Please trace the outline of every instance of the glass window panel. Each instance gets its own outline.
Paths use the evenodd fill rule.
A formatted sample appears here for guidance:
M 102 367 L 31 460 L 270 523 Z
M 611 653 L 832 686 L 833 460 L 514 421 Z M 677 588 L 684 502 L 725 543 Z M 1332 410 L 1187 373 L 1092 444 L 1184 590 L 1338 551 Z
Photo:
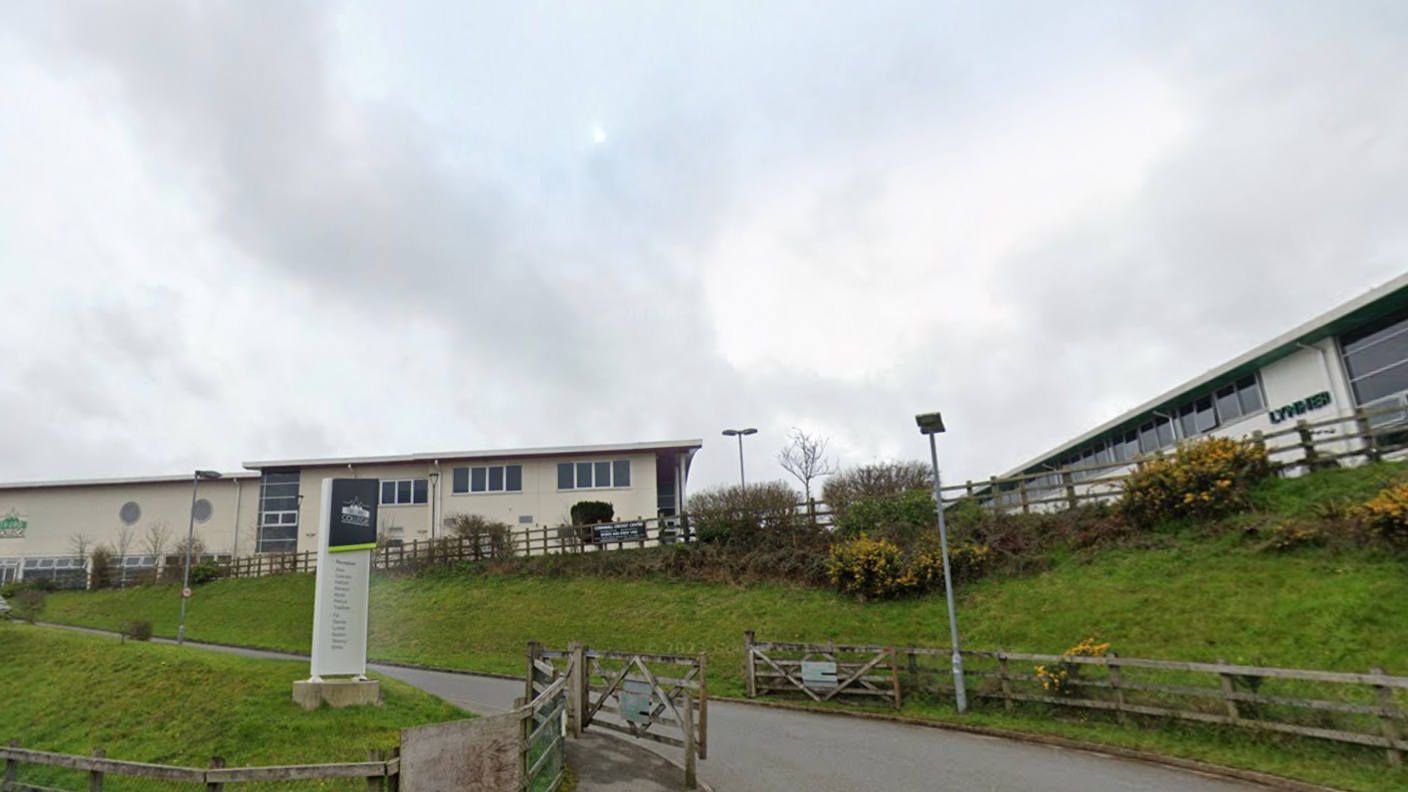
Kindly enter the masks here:
M 1398 365 L 1371 376 L 1362 378 L 1354 382 L 1353 386 L 1358 402 L 1362 404 L 1380 399 L 1408 389 L 1408 365 Z
M 558 463 L 558 489 L 563 490 L 569 490 L 574 488 L 574 467 L 573 463 L 567 462 L 562 463 Z
M 630 460 L 617 460 L 612 463 L 613 469 L 613 482 L 616 487 L 627 487 L 631 486 L 630 473 Z
M 1208 396 L 1200 399 L 1196 402 L 1196 427 L 1198 432 L 1205 432 L 1217 427 L 1217 420 L 1213 405 L 1212 397 Z
M 273 497 L 296 496 L 298 493 L 298 485 L 294 483 L 292 484 L 265 484 L 262 488 L 262 493 L 264 497 Z
M 1179 419 L 1179 424 L 1183 438 L 1191 437 L 1198 433 L 1195 411 L 1195 406 L 1190 404 L 1183 407 L 1178 413 Z
M 502 492 L 504 489 L 504 468 L 501 466 L 493 466 L 488 468 L 489 480 L 489 490 L 493 492 Z
M 1141 427 L 1139 431 L 1139 442 L 1142 453 L 1151 453 L 1158 450 L 1159 446 L 1154 426 L 1151 422 Z
M 1113 449 L 1106 447 L 1101 449 L 1097 452 L 1095 462 L 1102 464 L 1108 464 L 1114 462 L 1114 454 Z
M 384 505 L 395 503 L 395 482 L 391 481 L 383 481 L 381 485 L 381 503 Z
M 280 511 L 293 510 L 298 508 L 298 497 L 283 498 L 264 499 L 261 505 L 262 511 Z
M 1156 424 L 1156 431 L 1161 448 L 1173 445 L 1175 442 L 1175 438 L 1173 426 L 1171 422 L 1165 419 L 1160 419 Z
M 462 467 L 453 469 L 453 493 L 460 494 L 469 492 L 469 486 L 470 469 Z
M 1249 377 L 1237 383 L 1239 401 L 1241 406 L 1243 415 L 1247 415 L 1263 409 L 1264 403 L 1260 386 L 1255 377 Z
M 593 478 L 592 474 L 593 468 L 593 464 L 589 462 L 582 462 L 576 464 L 576 486 L 579 488 L 589 488 L 593 486 Z
M 1408 359 L 1408 333 L 1400 333 L 1381 342 L 1345 356 L 1345 362 L 1351 378 L 1357 378 L 1404 361 Z
M 1345 353 L 1350 354 L 1367 349 L 1375 345 L 1382 343 L 1408 330 L 1408 319 L 1403 319 L 1399 317 L 1389 317 L 1372 323 L 1352 332 L 1346 333 L 1341 337 L 1341 343 Z
M 522 465 L 507 465 L 505 468 L 505 491 L 518 492 L 522 490 Z
M 1216 392 L 1216 410 L 1218 419 L 1223 423 L 1229 423 L 1239 418 L 1242 413 L 1235 386 L 1228 386 Z
M 416 504 L 424 504 L 428 502 L 428 479 L 417 479 L 412 482 L 413 493 L 412 502 Z
M 300 476 L 299 472 L 271 472 L 264 475 L 263 480 L 267 483 L 298 483 Z
M 410 504 L 412 499 L 411 495 L 412 483 L 410 480 L 401 480 L 396 482 L 396 488 L 395 503 L 400 504 Z
M 487 491 L 487 468 L 481 467 L 475 467 L 472 470 L 471 491 L 476 492 L 483 492 Z
M 296 525 L 298 521 L 298 512 L 286 512 L 281 515 L 280 523 L 286 525 Z
M 612 486 L 611 479 L 611 462 L 596 462 L 594 465 L 594 479 L 597 487 L 607 487 Z

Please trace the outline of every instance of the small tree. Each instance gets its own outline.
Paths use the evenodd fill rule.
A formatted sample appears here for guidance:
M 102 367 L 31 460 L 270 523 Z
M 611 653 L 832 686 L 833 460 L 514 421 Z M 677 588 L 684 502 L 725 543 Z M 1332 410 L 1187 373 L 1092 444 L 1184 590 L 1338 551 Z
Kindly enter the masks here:
M 152 574 L 152 582 L 157 582 L 163 558 L 171 539 L 171 532 L 167 523 L 163 520 L 158 520 L 148 525 L 147 530 L 141 540 L 141 548 L 145 555 L 153 557 L 154 563 Z
M 68 544 L 74 558 L 80 562 L 85 569 L 82 588 L 88 588 L 88 581 L 86 575 L 86 569 L 94 542 L 93 536 L 76 532 L 68 537 Z
M 447 527 L 452 535 L 468 541 L 470 558 L 476 560 L 512 555 L 513 545 L 512 529 L 507 523 L 490 519 L 477 514 L 454 514 L 446 518 Z
M 829 439 L 818 435 L 812 435 L 800 429 L 794 428 L 789 435 L 789 442 L 779 453 L 777 458 L 780 465 L 801 483 L 808 506 L 809 514 L 813 514 L 812 482 L 821 477 L 834 474 L 837 469 L 825 454 Z
M 124 523 L 119 526 L 116 536 L 111 548 L 116 557 L 116 562 L 120 571 L 120 586 L 125 588 L 127 581 L 127 570 L 125 559 L 135 547 L 138 538 L 135 527 Z

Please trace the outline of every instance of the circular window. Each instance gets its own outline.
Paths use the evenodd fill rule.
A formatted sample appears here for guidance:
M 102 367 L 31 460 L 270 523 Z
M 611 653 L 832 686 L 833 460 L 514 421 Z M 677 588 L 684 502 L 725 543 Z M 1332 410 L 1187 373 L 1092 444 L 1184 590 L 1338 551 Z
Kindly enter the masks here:
M 193 516 L 196 521 L 203 523 L 209 520 L 213 512 L 213 507 L 209 500 L 201 499 L 194 504 L 193 511 Z
M 129 501 L 121 507 L 119 515 L 121 521 L 127 525 L 133 525 L 141 518 L 141 510 L 139 505 L 135 502 Z

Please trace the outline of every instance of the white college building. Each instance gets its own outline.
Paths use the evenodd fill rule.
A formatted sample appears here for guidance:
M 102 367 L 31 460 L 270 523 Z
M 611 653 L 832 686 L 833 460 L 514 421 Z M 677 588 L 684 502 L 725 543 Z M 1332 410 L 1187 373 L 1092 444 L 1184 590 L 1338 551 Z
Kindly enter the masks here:
M 701 439 L 609 445 L 414 454 L 397 456 L 245 462 L 245 470 L 199 481 L 193 510 L 193 476 L 0 484 L 0 583 L 23 577 L 75 578 L 83 575 L 84 564 L 75 549 L 77 538 L 123 550 L 125 567 L 150 567 L 160 562 L 151 548 L 159 543 L 168 552 L 185 539 L 193 513 L 196 535 L 209 554 L 219 557 L 315 550 L 323 478 L 373 478 L 381 480 L 378 534 L 405 542 L 436 537 L 447 519 L 460 514 L 475 514 L 524 528 L 568 524 L 570 506 L 585 499 L 613 503 L 617 519 L 653 518 L 681 513 L 692 456 L 702 447 Z M 153 542 L 153 535 L 165 533 L 165 543 Z
M 1398 426 L 1408 423 L 1408 275 L 1404 275 L 1289 331 L 1017 467 L 999 478 L 996 501 L 1006 509 L 1033 502 L 1060 503 L 1067 494 L 1116 493 L 1118 487 L 1098 480 L 1122 476 L 1141 457 L 1170 449 L 1182 440 L 1208 436 L 1243 438 L 1262 432 L 1269 448 L 1298 444 L 1303 439 L 1293 430 L 1301 420 L 1311 424 L 1319 452 L 1327 455 L 1360 449 L 1371 441 L 1351 436 L 1371 430 L 1395 447 L 1402 444 Z M 988 485 L 975 493 L 986 501 L 993 488 Z M 1274 454 L 1274 461 L 1290 461 L 1290 454 Z M 1366 411 L 1372 414 L 1356 422 L 1355 416 Z M 1000 483 L 1017 477 L 1024 481 Z

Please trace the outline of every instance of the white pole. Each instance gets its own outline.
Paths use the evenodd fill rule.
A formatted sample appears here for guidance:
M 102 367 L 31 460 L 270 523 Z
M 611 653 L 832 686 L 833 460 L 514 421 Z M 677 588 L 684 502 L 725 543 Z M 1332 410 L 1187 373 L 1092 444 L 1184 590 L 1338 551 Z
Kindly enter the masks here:
M 967 713 L 967 703 L 962 658 L 960 649 L 953 590 L 953 581 L 951 573 L 939 469 L 937 459 L 936 444 L 934 434 L 929 434 L 934 478 L 934 494 L 938 516 L 948 613 L 951 633 L 952 657 L 952 666 L 958 713 Z

